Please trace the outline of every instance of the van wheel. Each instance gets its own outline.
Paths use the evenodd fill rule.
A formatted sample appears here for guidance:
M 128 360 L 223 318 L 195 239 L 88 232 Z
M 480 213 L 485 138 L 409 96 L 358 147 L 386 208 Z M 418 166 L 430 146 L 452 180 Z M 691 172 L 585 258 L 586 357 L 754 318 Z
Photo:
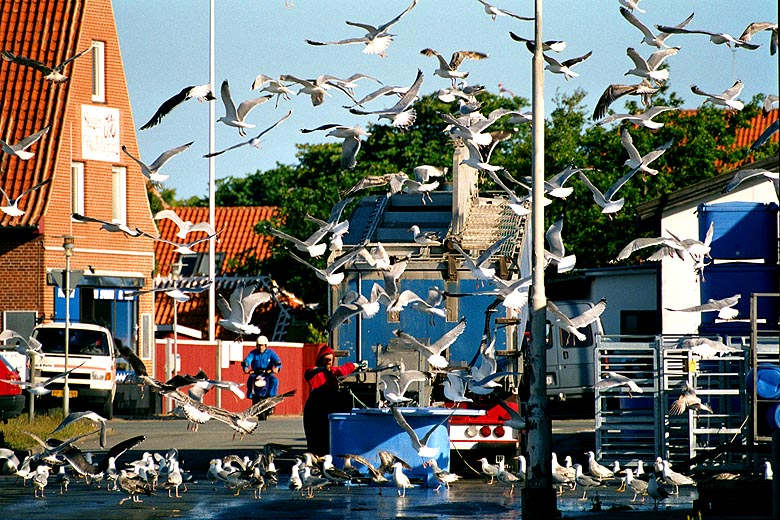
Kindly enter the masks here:
M 102 416 L 109 420 L 113 419 L 113 400 L 111 395 L 109 395 L 103 405 Z

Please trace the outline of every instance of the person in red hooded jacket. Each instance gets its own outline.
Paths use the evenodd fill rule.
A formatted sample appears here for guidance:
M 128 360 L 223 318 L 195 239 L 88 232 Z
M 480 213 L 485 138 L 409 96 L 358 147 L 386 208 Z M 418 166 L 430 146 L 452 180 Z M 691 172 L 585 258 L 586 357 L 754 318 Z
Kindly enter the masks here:
M 305 379 L 309 385 L 310 393 L 304 407 L 303 418 L 308 450 L 316 455 L 321 456 L 329 453 L 329 421 L 328 417 L 329 413 L 349 412 L 352 406 L 350 397 L 344 393 L 339 391 L 339 379 L 353 372 L 357 369 L 365 367 L 365 361 L 361 366 L 349 361 L 341 366 L 334 366 L 334 350 L 326 344 L 319 349 L 315 366 L 306 370 L 304 374 Z

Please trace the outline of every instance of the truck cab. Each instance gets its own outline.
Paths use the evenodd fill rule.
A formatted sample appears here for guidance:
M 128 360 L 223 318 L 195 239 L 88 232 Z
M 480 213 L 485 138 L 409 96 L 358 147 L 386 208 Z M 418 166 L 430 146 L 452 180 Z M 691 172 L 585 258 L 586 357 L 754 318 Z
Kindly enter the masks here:
M 78 403 L 81 407 L 95 411 L 109 419 L 113 417 L 113 401 L 116 390 L 115 350 L 112 336 L 109 330 L 97 325 L 82 323 L 70 323 L 69 327 L 68 368 L 82 365 L 69 374 L 68 380 L 69 384 L 70 399 Z M 37 326 L 31 335 L 42 344 L 43 357 L 38 361 L 33 379 L 33 383 L 39 383 L 65 370 L 65 323 L 50 323 Z M 52 398 L 62 398 L 64 382 L 61 378 L 48 385 Z
M 579 340 L 567 331 L 553 325 L 548 317 L 546 324 L 546 380 L 548 397 L 557 397 L 563 400 L 569 397 L 581 397 L 593 391 L 594 379 L 594 352 L 597 335 L 604 334 L 599 318 L 586 327 L 579 330 L 587 337 L 583 340 Z M 555 303 L 562 312 L 571 318 L 593 307 L 593 303 L 586 301 L 556 301 Z

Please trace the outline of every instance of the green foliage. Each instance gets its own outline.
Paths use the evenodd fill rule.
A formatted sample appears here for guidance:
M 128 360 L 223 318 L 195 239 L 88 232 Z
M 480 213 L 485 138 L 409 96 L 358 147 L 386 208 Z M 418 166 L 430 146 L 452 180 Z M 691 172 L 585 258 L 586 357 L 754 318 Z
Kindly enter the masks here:
M 456 104 L 444 104 L 434 95 L 427 95 L 416 104 L 417 120 L 410 130 L 402 132 L 385 124 L 369 124 L 371 136 L 363 142 L 354 170 L 340 169 L 340 141 L 323 144 L 298 144 L 295 165 L 278 164 L 271 170 L 217 180 L 216 201 L 218 205 L 270 205 L 280 207 L 277 221 L 258 224 L 257 231 L 266 234 L 271 225 L 297 237 L 306 238 L 317 226 L 303 218 L 307 214 L 327 220 L 331 208 L 343 193 L 364 177 L 411 170 L 422 163 L 448 168 L 452 162 L 452 141 L 443 131 L 445 124 L 438 114 L 457 110 Z M 745 125 L 757 114 L 761 96 L 755 98 L 740 112 L 726 111 L 706 105 L 695 111 L 671 111 L 661 114 L 656 120 L 670 124 L 654 131 L 629 125 L 628 129 L 639 152 L 643 155 L 671 139 L 676 143 L 652 165 L 661 172 L 657 176 L 638 175 L 621 188 L 617 196 L 625 198 L 625 208 L 612 217 L 602 214 L 586 187 L 574 177 L 568 181 L 575 191 L 564 201 L 557 201 L 545 209 L 547 225 L 561 217 L 565 219 L 563 235 L 568 250 L 577 254 L 579 266 L 604 266 L 629 241 L 639 235 L 635 208 L 640 204 L 715 175 L 735 164 L 751 157 L 746 148 L 734 148 L 736 129 Z M 603 192 L 627 171 L 627 155 L 621 144 L 619 126 L 594 126 L 583 103 L 585 92 L 576 89 L 572 94 L 559 94 L 553 99 L 554 107 L 545 124 L 545 169 L 547 178 L 571 164 L 592 170 L 586 174 Z M 327 291 L 324 282 L 314 277 L 311 270 L 290 258 L 287 251 L 290 244 L 277 239 L 270 259 L 261 263 L 251 259 L 236 268 L 245 272 L 257 270 L 271 274 L 277 282 L 309 303 L 319 303 L 320 312 L 312 318 L 307 339 L 325 338 L 316 331 L 324 330 Z M 514 134 L 496 147 L 490 163 L 504 166 L 514 177 L 530 176 L 532 165 L 532 138 L 530 124 L 511 125 L 504 117 L 489 130 L 512 130 Z M 479 97 L 484 115 L 499 107 L 520 109 L 528 105 L 527 99 L 510 99 L 483 92 Z M 654 99 L 654 104 L 680 107 L 683 100 L 664 88 Z M 769 144 L 753 155 L 756 160 L 777 153 L 777 144 Z M 630 100 L 626 108 L 632 112 L 644 110 Z M 492 188 L 492 183 L 481 178 L 481 190 Z M 354 203 L 344 211 L 345 218 L 352 211 Z M 311 261 L 322 267 L 324 259 Z
M 39 446 L 26 432 L 32 433 L 43 439 L 49 438 L 52 432 L 62 421 L 64 417 L 63 410 L 59 408 L 36 413 L 33 422 L 29 422 L 27 413 L 23 414 L 13 419 L 9 419 L 6 424 L 0 423 L 0 432 L 3 436 L 4 442 L 0 447 L 21 451 L 39 448 Z M 64 440 L 92 431 L 97 431 L 96 426 L 90 420 L 80 420 L 69 425 L 55 435 L 57 439 Z

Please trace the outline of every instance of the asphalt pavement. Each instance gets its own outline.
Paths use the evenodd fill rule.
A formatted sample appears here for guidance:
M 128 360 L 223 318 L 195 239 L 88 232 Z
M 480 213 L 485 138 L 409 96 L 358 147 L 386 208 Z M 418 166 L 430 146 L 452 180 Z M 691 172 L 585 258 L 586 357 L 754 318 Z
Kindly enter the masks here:
M 436 492 L 430 488 L 419 487 L 408 490 L 406 497 L 398 497 L 395 487 L 342 487 L 324 489 L 308 500 L 287 488 L 292 457 L 306 449 L 301 417 L 270 416 L 253 435 L 234 439 L 229 429 L 223 425 L 210 422 L 201 426 L 198 432 L 187 432 L 185 420 L 167 418 L 145 420 L 115 419 L 109 422 L 107 446 L 136 435 L 145 435 L 146 439 L 134 450 L 122 456 L 123 462 L 139 458 L 142 452 L 164 452 L 173 447 L 178 448 L 184 469 L 192 471 L 193 479 L 180 498 L 169 498 L 166 491 L 159 489 L 155 495 L 142 497 L 144 502 L 117 504 L 127 494 L 108 491 L 74 480 L 67 495 L 60 495 L 56 476 L 52 476 L 46 489 L 46 499 L 34 499 L 31 486 L 24 487 L 12 476 L 0 476 L 0 512 L 10 513 L 6 518 L 43 519 L 120 519 L 125 520 L 169 518 L 232 519 L 266 516 L 280 519 L 297 518 L 340 519 L 428 518 L 501 519 L 520 518 L 522 507 L 521 490 L 516 488 L 511 496 L 508 487 L 497 483 L 490 485 L 475 475 L 466 475 L 449 489 Z M 558 499 L 558 506 L 564 517 L 613 518 L 684 518 L 696 496 L 695 489 L 682 489 L 679 496 L 671 498 L 660 506 L 660 512 L 653 512 L 653 501 L 631 504 L 631 493 L 618 493 L 614 486 L 589 491 L 586 500 L 581 500 L 582 491 L 568 492 Z M 237 497 L 222 486 L 214 486 L 204 478 L 210 459 L 231 453 L 252 455 L 268 443 L 275 443 L 289 447 L 288 453 L 278 459 L 277 466 L 281 475 L 279 487 L 265 490 L 261 499 L 254 499 L 247 490 Z M 555 421 L 553 427 L 556 444 L 570 442 L 579 449 L 577 438 L 592 443 L 593 420 Z M 80 443 L 82 450 L 94 451 L 99 460 L 101 450 L 96 437 Z

